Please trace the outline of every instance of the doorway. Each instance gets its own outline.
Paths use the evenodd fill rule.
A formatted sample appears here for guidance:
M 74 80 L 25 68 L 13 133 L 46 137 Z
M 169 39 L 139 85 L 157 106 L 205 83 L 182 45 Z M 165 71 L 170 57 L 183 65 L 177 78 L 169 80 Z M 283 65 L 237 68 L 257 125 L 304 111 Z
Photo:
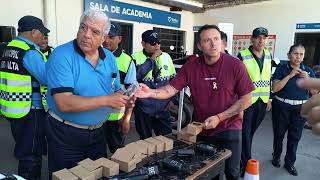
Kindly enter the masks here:
M 128 23 L 119 22 L 115 21 L 111 21 L 118 24 L 122 27 L 121 28 L 122 41 L 120 45 L 125 52 L 130 55 L 132 54 L 133 34 L 133 25 Z

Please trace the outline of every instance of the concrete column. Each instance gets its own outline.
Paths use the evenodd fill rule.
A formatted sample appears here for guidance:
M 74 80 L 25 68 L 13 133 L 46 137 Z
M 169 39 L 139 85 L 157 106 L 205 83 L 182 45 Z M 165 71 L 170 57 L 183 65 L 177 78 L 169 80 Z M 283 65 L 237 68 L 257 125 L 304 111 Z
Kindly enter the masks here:
M 43 0 L 43 6 L 44 18 L 44 22 L 46 26 L 50 31 L 49 36 L 49 45 L 55 47 L 58 45 L 58 40 L 57 33 L 58 35 L 57 28 L 57 17 L 56 8 L 57 3 L 56 0 Z

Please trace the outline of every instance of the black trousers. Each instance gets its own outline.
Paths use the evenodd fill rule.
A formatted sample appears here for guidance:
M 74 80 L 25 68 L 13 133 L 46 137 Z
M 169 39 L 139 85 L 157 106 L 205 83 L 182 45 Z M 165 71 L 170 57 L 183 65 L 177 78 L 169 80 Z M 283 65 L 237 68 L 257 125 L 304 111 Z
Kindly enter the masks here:
M 297 105 L 288 107 L 284 107 L 281 102 L 275 99 L 272 103 L 273 108 L 272 113 L 272 118 L 274 138 L 273 147 L 273 158 L 280 159 L 282 151 L 283 141 L 286 131 L 287 133 L 287 150 L 285 158 L 285 165 L 289 166 L 293 166 L 296 160 L 296 155 L 297 147 L 302 135 L 302 131 L 305 123 L 305 119 L 300 116 L 301 105 Z
M 15 141 L 14 156 L 19 160 L 18 169 L 18 174 L 24 178 L 30 180 L 39 179 L 41 175 L 42 155 L 45 154 L 47 144 L 45 139 L 44 126 L 45 118 L 46 114 L 44 110 L 40 109 L 31 109 L 29 113 L 25 116 L 21 118 L 17 119 L 11 118 L 6 118 L 10 121 L 12 134 Z
M 119 121 L 106 121 L 104 125 L 104 126 L 106 137 L 107 144 L 110 152 L 113 153 L 119 148 L 125 147 L 124 146 L 124 136 L 120 130 L 121 130 L 120 127 L 121 120 L 117 120 Z
M 71 168 L 77 165 L 78 162 L 87 158 L 94 160 L 98 159 L 105 156 L 106 152 L 106 143 L 104 130 L 103 126 L 97 129 L 91 130 L 77 128 L 63 123 L 57 120 L 48 114 L 46 122 L 46 130 L 45 128 L 48 144 L 48 161 L 49 179 L 52 179 L 52 173 L 58 170 L 65 168 Z
M 258 128 L 263 120 L 266 113 L 266 108 L 267 104 L 265 103 L 260 99 L 259 99 L 247 109 L 244 112 L 242 128 L 242 143 L 241 164 L 241 168 L 243 171 L 246 167 L 248 160 L 252 159 L 251 151 L 252 147 L 252 140 L 255 133 Z
M 160 113 L 157 114 L 159 115 L 152 115 L 144 113 L 142 109 L 138 107 L 135 107 L 134 109 L 135 123 L 136 129 L 141 139 L 152 137 L 152 129 L 156 135 L 164 135 L 172 133 L 172 129 L 170 119 L 170 114 L 168 111 L 164 111 Z
M 240 173 L 240 168 L 241 148 L 241 130 L 228 130 L 213 136 L 200 136 L 197 141 L 203 141 L 206 143 L 213 144 L 220 148 L 225 148 L 233 152 L 230 158 L 226 160 L 225 173 L 227 180 L 235 180 L 239 179 Z M 219 176 L 218 176 L 213 179 L 219 179 Z

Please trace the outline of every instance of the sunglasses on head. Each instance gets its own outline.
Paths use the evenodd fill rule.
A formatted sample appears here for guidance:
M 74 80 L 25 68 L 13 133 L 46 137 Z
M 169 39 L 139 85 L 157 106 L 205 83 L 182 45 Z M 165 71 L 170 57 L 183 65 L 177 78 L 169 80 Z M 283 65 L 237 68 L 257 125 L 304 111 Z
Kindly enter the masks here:
M 151 46 L 155 46 L 156 44 L 160 45 L 161 44 L 160 40 L 159 42 L 155 42 L 149 43 Z

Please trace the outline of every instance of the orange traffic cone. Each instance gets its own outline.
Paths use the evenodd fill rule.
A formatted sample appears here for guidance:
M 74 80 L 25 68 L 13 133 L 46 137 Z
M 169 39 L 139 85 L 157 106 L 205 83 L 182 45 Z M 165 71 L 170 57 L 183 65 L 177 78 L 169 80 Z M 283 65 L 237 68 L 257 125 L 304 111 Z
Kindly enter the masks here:
M 258 160 L 250 159 L 247 163 L 246 169 L 244 177 L 244 180 L 259 180 L 259 162 Z

